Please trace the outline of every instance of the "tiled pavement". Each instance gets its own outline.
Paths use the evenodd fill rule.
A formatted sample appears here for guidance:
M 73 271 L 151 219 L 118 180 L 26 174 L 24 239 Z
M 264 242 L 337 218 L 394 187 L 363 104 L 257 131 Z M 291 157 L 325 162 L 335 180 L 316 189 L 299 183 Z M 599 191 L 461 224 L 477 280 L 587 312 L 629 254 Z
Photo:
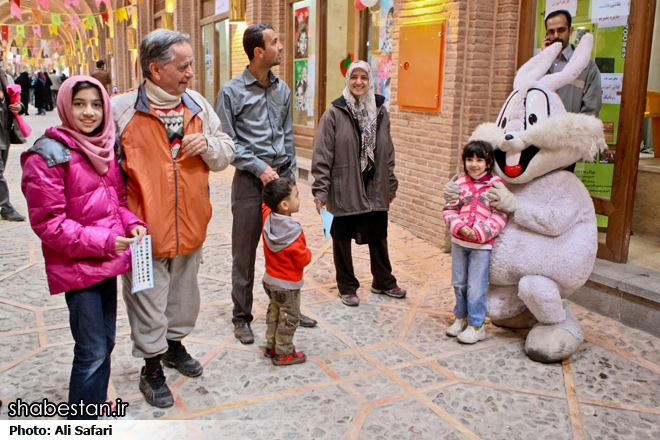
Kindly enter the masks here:
M 371 294 L 368 253 L 364 247 L 355 247 L 356 272 L 363 285 L 359 292 L 362 302 L 358 308 L 345 307 L 338 301 L 330 246 L 324 238 L 308 186 L 301 185 L 302 205 L 297 220 L 302 222 L 314 258 L 305 273 L 302 311 L 320 321 L 316 329 L 299 328 L 294 339 L 297 347 L 309 355 L 307 364 L 276 368 L 263 354 L 267 298 L 258 282 L 255 291 L 255 345 L 243 346 L 234 339 L 231 322 L 230 247 L 231 216 L 229 198 L 233 169 L 212 175 L 211 186 L 214 215 L 208 231 L 200 277 L 203 304 L 196 329 L 185 341 L 190 353 L 205 365 L 203 376 L 188 379 L 172 369 L 165 370 L 176 404 L 167 410 L 148 406 L 137 389 L 141 361 L 131 357 L 128 321 L 121 300 L 119 306 L 117 343 L 114 353 L 111 392 L 130 403 L 129 412 L 138 420 L 192 420 L 196 422 L 177 425 L 174 438 L 319 439 L 541 439 L 660 439 L 660 340 L 574 305 L 586 333 L 586 341 L 569 361 L 548 366 L 530 361 L 523 352 L 525 332 L 501 329 L 487 324 L 488 339 L 473 346 L 462 346 L 444 335 L 444 328 L 451 323 L 454 300 L 450 280 L 450 256 L 393 224 L 390 228 L 390 250 L 395 274 L 409 293 L 403 301 Z M 73 345 L 64 296 L 48 296 L 40 244 L 27 223 L 0 222 L 0 400 L 0 420 L 8 420 L 6 405 L 11 401 L 66 400 Z M 27 209 L 20 190 L 19 146 L 11 148 L 8 176 L 14 205 L 25 214 Z M 58 120 L 51 112 L 46 117 L 28 116 L 38 135 Z M 259 250 L 256 280 L 263 275 L 263 255 Z

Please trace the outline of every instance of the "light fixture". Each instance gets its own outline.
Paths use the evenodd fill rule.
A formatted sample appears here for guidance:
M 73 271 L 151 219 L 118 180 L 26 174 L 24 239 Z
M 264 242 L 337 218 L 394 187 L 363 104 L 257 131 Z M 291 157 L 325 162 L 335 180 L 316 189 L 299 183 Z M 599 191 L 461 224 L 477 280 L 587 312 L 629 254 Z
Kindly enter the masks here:
M 174 26 L 173 13 L 171 12 L 166 12 L 162 13 L 162 28 L 170 30 L 174 30 Z
M 230 0 L 229 15 L 229 20 L 231 23 L 244 22 L 246 21 L 246 0 Z

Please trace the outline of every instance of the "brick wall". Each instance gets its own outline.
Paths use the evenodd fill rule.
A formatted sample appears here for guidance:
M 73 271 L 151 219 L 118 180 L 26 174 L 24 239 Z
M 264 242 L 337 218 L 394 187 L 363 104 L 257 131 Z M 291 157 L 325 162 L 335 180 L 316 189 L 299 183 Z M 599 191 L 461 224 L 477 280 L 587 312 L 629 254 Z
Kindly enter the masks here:
M 396 173 L 400 182 L 397 200 L 391 208 L 391 219 L 419 237 L 449 249 L 450 243 L 440 210 L 444 204 L 442 193 L 445 183 L 459 170 L 460 152 L 471 133 L 479 123 L 493 121 L 511 89 L 515 68 L 515 54 L 518 23 L 518 0 L 479 0 L 435 2 L 420 0 L 395 2 L 391 104 L 392 135 L 397 157 Z M 397 107 L 399 27 L 404 24 L 447 19 L 445 54 L 445 70 L 442 97 L 441 112 L 437 113 L 404 110 Z

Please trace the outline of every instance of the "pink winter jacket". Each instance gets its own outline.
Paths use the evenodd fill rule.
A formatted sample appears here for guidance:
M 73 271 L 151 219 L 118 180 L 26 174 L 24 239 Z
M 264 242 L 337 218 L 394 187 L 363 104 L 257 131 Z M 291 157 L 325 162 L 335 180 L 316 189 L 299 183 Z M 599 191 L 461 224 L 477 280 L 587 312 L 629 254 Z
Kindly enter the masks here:
M 490 200 L 487 196 L 488 189 L 498 182 L 502 182 L 501 178 L 490 173 L 475 181 L 469 174 L 459 177 L 456 181 L 460 189 L 460 195 L 456 201 L 447 203 L 443 209 L 443 217 L 452 234 L 452 242 L 473 249 L 491 249 L 495 238 L 507 224 L 508 214 L 491 207 Z M 472 240 L 457 232 L 464 226 L 469 226 L 475 233 L 478 239 Z
M 131 254 L 129 249 L 119 255 L 115 251 L 116 236 L 131 237 L 130 233 L 136 225 L 147 225 L 126 208 L 126 191 L 117 160 L 112 161 L 108 171 L 103 177 L 99 175 L 71 139 L 60 133 L 56 134 L 49 130 L 46 134 L 59 137 L 58 141 L 43 135 L 32 147 L 21 155 L 21 164 L 23 169 L 22 190 L 27 200 L 31 226 L 41 240 L 50 294 L 88 287 L 103 280 L 129 271 L 131 267 Z

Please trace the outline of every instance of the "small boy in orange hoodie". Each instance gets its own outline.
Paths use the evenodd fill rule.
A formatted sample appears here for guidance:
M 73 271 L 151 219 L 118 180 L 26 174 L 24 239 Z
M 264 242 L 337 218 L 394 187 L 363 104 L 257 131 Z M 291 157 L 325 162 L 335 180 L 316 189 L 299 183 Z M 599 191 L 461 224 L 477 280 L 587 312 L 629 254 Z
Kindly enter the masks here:
M 306 354 L 296 351 L 293 342 L 293 337 L 298 326 L 300 313 L 300 290 L 303 285 L 303 269 L 311 262 L 311 251 L 307 248 L 302 226 L 292 218 L 291 214 L 299 211 L 300 204 L 299 191 L 293 179 L 281 177 L 266 184 L 263 190 L 263 238 L 266 269 L 263 279 L 263 286 L 270 300 L 266 319 L 267 323 L 265 356 L 272 358 L 273 365 L 291 365 L 305 362 Z

